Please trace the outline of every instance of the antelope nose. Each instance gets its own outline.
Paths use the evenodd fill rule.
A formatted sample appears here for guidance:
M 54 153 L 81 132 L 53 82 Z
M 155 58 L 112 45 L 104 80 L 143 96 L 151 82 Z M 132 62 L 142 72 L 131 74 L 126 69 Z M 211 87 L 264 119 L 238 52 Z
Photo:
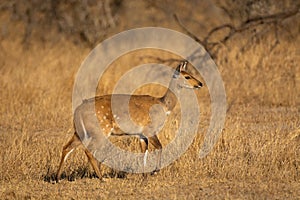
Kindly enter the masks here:
M 197 89 L 202 87 L 204 85 L 200 82 L 199 81 L 198 85 L 194 86 L 194 88 L 198 88 Z

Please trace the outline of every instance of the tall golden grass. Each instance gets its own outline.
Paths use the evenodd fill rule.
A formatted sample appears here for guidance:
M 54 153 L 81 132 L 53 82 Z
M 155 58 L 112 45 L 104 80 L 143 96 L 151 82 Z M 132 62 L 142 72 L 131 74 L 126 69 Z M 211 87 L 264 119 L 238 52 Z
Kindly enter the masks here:
M 90 49 L 76 45 L 63 38 L 56 43 L 50 42 L 32 42 L 30 49 L 24 49 L 21 42 L 22 38 L 17 35 L 9 36 L 0 42 L 0 88 L 0 145 L 1 149 L 0 182 L 0 199 L 47 199 L 94 198 L 117 199 L 126 198 L 181 199 L 200 198 L 223 199 L 245 199 L 297 199 L 300 195 L 300 119 L 299 100 L 300 83 L 299 30 L 296 30 L 296 37 L 290 38 L 282 34 L 280 42 L 275 48 L 271 49 L 270 36 L 254 45 L 250 45 L 246 52 L 241 52 L 239 45 L 245 42 L 242 37 L 233 38 L 227 47 L 221 48 L 217 62 L 226 89 L 228 108 L 224 130 L 212 152 L 202 160 L 198 156 L 210 118 L 210 103 L 208 90 L 204 87 L 197 94 L 202 113 L 197 136 L 187 152 L 177 160 L 154 176 L 149 176 L 145 181 L 140 174 L 126 174 L 125 179 L 121 174 L 114 176 L 114 171 L 104 166 L 101 171 L 108 177 L 107 181 L 102 183 L 96 178 L 82 150 L 76 151 L 69 157 L 64 168 L 64 180 L 58 184 L 52 184 L 61 154 L 62 147 L 73 133 L 71 101 L 73 83 L 80 64 L 88 54 Z M 149 54 L 167 59 L 174 55 L 147 51 L 122 57 L 110 68 L 119 70 L 113 73 L 108 72 L 99 86 L 99 94 L 110 93 L 121 74 L 134 65 L 152 60 L 144 56 Z M 163 145 L 167 145 L 174 135 L 174 124 L 177 120 L 170 120 L 165 129 L 160 135 Z M 115 140 L 116 144 L 124 148 L 129 145 L 131 150 L 139 150 L 138 140 L 128 138 L 121 140 Z M 136 93 L 148 93 L 158 96 L 164 93 L 165 88 L 154 86 L 145 86 Z

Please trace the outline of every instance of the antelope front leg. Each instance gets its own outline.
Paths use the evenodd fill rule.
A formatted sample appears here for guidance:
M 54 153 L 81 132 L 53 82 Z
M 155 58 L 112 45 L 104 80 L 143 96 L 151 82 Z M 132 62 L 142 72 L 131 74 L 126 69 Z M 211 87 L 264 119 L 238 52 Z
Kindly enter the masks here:
M 140 135 L 140 144 L 142 153 L 146 154 L 144 156 L 143 169 L 143 173 L 145 177 L 145 166 L 147 161 L 148 147 L 148 138 L 143 135 Z
M 157 161 L 156 168 L 152 173 L 158 172 L 160 170 L 161 164 L 161 158 L 162 150 L 162 146 L 157 136 L 158 135 L 155 135 L 149 138 L 150 143 L 154 146 L 154 148 L 159 150 L 158 155 Z

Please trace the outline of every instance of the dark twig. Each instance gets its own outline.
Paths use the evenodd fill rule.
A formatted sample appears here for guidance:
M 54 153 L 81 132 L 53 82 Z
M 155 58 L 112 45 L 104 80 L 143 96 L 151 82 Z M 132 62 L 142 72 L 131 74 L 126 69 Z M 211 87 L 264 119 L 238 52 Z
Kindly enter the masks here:
M 159 57 L 155 56 L 150 56 L 151 55 L 147 56 L 142 56 L 141 59 L 148 58 L 148 59 L 152 59 L 157 62 L 162 63 L 168 64 L 177 63 L 183 61 L 182 59 L 175 59 L 173 58 L 163 59 Z
M 231 34 L 236 31 L 236 28 L 230 24 L 223 24 L 223 25 L 216 27 L 210 30 L 206 37 L 205 37 L 203 42 L 206 46 L 208 43 L 209 38 L 213 35 L 212 34 L 218 31 L 226 28 L 230 29 L 229 35 L 230 34 Z
M 203 44 L 203 42 L 194 34 L 187 29 L 182 23 L 179 19 L 177 15 L 175 14 L 173 15 L 175 20 L 182 29 L 191 37 L 197 42 L 201 44 Z

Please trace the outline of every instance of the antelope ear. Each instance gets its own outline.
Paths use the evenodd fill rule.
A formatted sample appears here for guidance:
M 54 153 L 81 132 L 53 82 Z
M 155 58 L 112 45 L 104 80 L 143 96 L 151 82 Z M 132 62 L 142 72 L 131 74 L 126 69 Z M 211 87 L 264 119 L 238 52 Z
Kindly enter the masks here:
M 179 74 L 181 72 L 181 68 L 182 64 L 181 62 L 176 68 L 176 72 Z
M 182 72 L 180 71 L 186 70 L 187 62 L 188 61 L 184 61 L 182 62 L 177 66 L 176 71 L 178 72 Z
M 187 70 L 187 64 L 188 62 L 187 61 L 183 61 L 182 64 L 181 71 Z

